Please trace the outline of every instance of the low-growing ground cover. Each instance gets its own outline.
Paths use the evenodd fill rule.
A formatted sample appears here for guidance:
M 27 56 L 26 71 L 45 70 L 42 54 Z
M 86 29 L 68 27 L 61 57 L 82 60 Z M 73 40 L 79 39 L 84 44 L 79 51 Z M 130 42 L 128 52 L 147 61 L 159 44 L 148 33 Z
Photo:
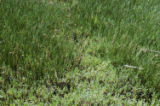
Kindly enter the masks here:
M 160 10 L 159 0 L 150 0 L 146 1 L 142 0 L 38 0 L 28 0 L 24 1 L 20 0 L 1 0 L 0 3 L 0 104 L 8 105 L 11 104 L 41 105 L 45 104 L 62 105 L 144 105 L 159 105 L 160 91 L 159 79 L 160 71 L 160 35 Z

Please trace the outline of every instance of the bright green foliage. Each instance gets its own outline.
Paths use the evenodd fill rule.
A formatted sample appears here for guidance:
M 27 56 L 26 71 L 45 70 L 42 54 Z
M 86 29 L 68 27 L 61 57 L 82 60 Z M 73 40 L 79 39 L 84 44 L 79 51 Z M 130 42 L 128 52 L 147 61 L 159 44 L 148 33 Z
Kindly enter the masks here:
M 158 0 L 0 0 L 0 104 L 9 105 L 15 104 L 24 105 L 42 105 L 46 104 L 59 105 L 125 105 L 129 106 L 142 105 L 159 105 L 160 91 L 160 76 L 160 29 L 160 1 Z M 137 68 L 126 67 L 126 65 L 135 67 Z
M 64 34 L 59 27 L 65 27 L 66 24 L 62 24 L 68 19 L 65 16 L 65 12 L 57 6 L 50 6 L 43 3 L 30 0 L 31 1 L 11 0 L 3 0 L 0 5 L 1 5 L 0 12 L 1 10 L 0 17 L 1 24 L 0 33 L 0 38 L 1 42 L 0 49 L 1 49 L 0 56 L 0 63 L 2 68 L 1 72 L 7 74 L 7 68 L 5 71 L 5 67 L 11 68 L 9 72 L 8 70 L 8 74 L 12 73 L 16 75 L 13 77 L 25 77 L 31 80 L 37 80 L 46 75 L 54 76 L 55 72 L 60 75 L 66 70 L 71 70 L 71 64 L 74 60 L 74 47 L 71 41 L 66 38 L 63 34 Z M 63 19 L 60 18 L 63 16 Z
M 123 70 L 123 66 L 127 64 L 133 66 L 143 67 L 143 70 L 137 70 L 133 73 L 131 73 L 133 76 L 138 74 L 138 77 L 141 81 L 141 83 L 150 88 L 153 88 L 159 92 L 160 90 L 159 82 L 160 80 L 158 76 L 156 76 L 160 74 L 159 69 L 160 71 L 160 50 L 159 52 L 160 44 L 160 23 L 160 11 L 159 13 L 160 6 L 158 0 L 151 0 L 147 1 L 139 0 L 81 0 L 73 9 L 74 16 L 73 17 L 74 23 L 76 23 L 76 28 L 79 27 L 85 32 L 87 30 L 89 34 L 91 39 L 95 38 L 97 40 L 92 43 L 95 50 L 98 44 L 99 45 L 98 49 L 93 53 L 93 49 L 91 52 L 93 54 L 99 56 L 103 59 L 110 59 L 111 63 L 117 68 Z

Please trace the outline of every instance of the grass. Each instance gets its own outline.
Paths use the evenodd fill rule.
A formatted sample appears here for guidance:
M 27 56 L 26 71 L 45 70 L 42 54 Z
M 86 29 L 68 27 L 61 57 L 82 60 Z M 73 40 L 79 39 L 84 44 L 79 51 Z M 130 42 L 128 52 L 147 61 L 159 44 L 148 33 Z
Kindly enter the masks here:
M 146 105 L 159 105 L 160 91 L 159 79 L 160 61 L 160 41 L 159 43 L 160 35 L 160 11 L 159 13 L 160 5 L 158 0 L 151 0 L 147 1 L 139 0 L 74 0 L 28 0 L 24 1 L 20 0 L 1 0 L 0 3 L 0 81 L 0 103 L 6 105 L 12 104 L 27 105 L 41 105 L 45 104 L 62 105 Z M 127 68 L 126 65 L 137 67 L 135 68 Z

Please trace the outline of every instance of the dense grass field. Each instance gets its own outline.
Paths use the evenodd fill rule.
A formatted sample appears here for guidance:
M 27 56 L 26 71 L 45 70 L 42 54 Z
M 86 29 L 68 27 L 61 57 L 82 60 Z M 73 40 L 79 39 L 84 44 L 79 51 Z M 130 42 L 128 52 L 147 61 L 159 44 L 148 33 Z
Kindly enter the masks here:
M 48 104 L 64 106 L 71 105 L 119 105 L 132 106 L 137 105 L 139 106 L 144 105 L 149 106 L 160 105 L 160 10 L 160 0 L 0 0 L 0 104 L 5 105 L 17 104 L 22 105 L 41 105 Z

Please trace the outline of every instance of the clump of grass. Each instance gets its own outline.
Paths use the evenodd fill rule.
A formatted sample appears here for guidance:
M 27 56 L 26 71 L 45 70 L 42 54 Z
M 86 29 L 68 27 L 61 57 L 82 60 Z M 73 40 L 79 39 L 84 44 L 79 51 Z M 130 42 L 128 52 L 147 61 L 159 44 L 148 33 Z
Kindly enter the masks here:
M 18 0 L 2 0 L 0 3 L 0 23 L 1 21 L 0 28 L 0 38 L 1 46 L 0 44 L 1 53 L 0 51 L 1 76 L 5 77 L 4 73 L 8 73 L 10 78 L 10 73 L 13 73 L 15 77 L 20 79 L 24 78 L 29 80 L 30 84 L 34 80 L 38 80 L 47 76 L 54 78 L 58 76 L 63 76 L 63 73 L 71 70 L 74 59 L 74 47 L 69 39 L 64 34 L 63 30 L 58 28 L 66 26 L 62 23 L 68 19 L 64 18 L 66 14 L 62 9 L 59 9 L 59 6 L 55 4 L 54 7 L 46 4 L 39 1 L 31 0 L 24 1 Z M 5 69 L 7 66 L 10 70 Z M 63 15 L 63 19 L 62 18 Z
M 159 72 L 160 68 L 159 59 L 160 58 L 159 51 L 160 44 L 159 40 L 160 28 L 159 23 L 160 18 L 158 0 L 143 1 L 141 0 L 38 0 L 28 0 L 24 1 L 20 0 L 1 0 L 0 3 L 0 59 L 0 104 L 8 105 L 12 103 L 34 105 L 47 103 L 55 105 L 104 105 L 108 104 L 123 105 L 154 105 L 159 104 L 160 91 L 159 88 Z
M 76 26 L 77 27 L 83 29 L 84 33 L 86 31 L 91 34 L 90 39 L 96 38 L 95 42 L 101 45 L 97 51 L 91 52 L 93 54 L 100 57 L 105 60 L 106 59 L 110 59 L 112 64 L 119 70 L 123 70 L 125 65 L 137 66 L 138 67 L 143 67 L 143 70 L 135 69 L 133 73 L 133 71 L 129 72 L 133 78 L 138 75 L 138 79 L 140 79 L 142 85 L 152 89 L 155 89 L 158 94 L 160 92 L 159 87 L 159 78 L 156 76 L 159 75 L 160 66 L 159 62 L 160 54 L 153 52 L 143 52 L 142 49 L 144 48 L 150 50 L 160 51 L 159 49 L 160 45 L 159 38 L 160 31 L 159 30 L 160 27 L 158 23 L 160 22 L 159 20 L 160 16 L 158 9 L 159 9 L 158 0 L 150 1 L 143 1 L 131 0 L 127 1 L 123 0 L 118 1 L 116 0 L 109 0 L 105 1 L 99 0 L 100 1 L 92 0 L 81 1 L 79 1 L 79 5 L 73 6 L 73 10 L 72 12 L 77 15 L 72 16 Z M 95 50 L 96 48 L 98 46 L 95 46 Z

